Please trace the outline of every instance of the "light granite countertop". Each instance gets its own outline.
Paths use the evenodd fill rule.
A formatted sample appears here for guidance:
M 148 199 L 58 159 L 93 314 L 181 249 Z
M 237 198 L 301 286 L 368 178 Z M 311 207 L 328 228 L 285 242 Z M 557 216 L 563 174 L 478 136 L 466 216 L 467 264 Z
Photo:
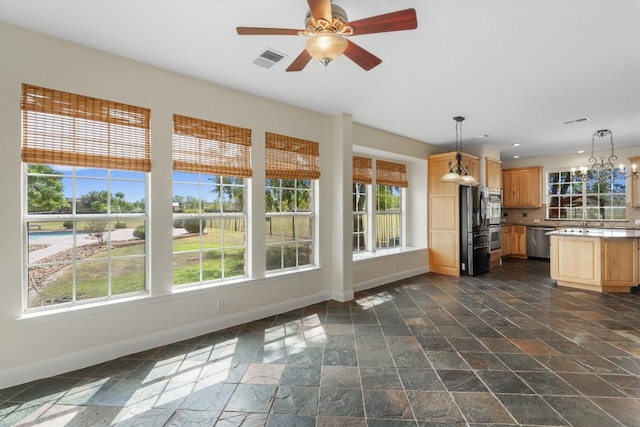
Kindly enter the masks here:
M 578 227 L 570 227 L 559 230 L 546 233 L 548 235 L 582 237 L 616 238 L 640 238 L 640 230 L 634 229 L 612 228 L 600 228 Z

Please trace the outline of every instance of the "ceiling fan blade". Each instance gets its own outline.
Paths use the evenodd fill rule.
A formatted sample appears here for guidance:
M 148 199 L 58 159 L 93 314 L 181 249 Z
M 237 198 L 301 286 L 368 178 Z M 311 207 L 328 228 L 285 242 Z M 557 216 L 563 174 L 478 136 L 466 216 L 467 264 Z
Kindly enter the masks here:
M 311 56 L 305 48 L 300 54 L 289 66 L 286 70 L 288 72 L 295 71 L 299 71 L 303 70 L 310 60 L 312 59 Z
M 415 9 L 411 8 L 403 10 L 375 16 L 351 22 L 347 24 L 354 28 L 354 35 L 358 35 L 415 29 L 417 28 L 417 19 Z
M 323 19 L 330 23 L 332 21 L 331 2 L 330 0 L 307 0 L 312 15 L 315 20 Z
M 247 27 L 237 27 L 237 34 L 240 35 L 299 35 L 300 32 L 305 30 L 293 29 L 273 28 Z
M 361 47 L 357 45 L 350 40 L 348 40 L 348 45 L 345 51 L 344 50 L 344 55 L 349 58 L 362 68 L 367 71 L 368 71 L 380 64 L 382 60 Z

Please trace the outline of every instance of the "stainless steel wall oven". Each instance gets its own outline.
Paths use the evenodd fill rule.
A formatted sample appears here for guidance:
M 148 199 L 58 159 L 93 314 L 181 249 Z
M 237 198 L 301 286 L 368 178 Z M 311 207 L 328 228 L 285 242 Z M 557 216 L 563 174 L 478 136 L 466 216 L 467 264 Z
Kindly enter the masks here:
M 489 225 L 499 225 L 501 222 L 501 192 L 490 192 L 488 198 L 488 209 Z
M 500 231 L 501 227 L 500 225 L 490 225 L 489 228 L 489 235 L 490 249 L 492 250 L 496 250 L 501 248 L 501 235 Z

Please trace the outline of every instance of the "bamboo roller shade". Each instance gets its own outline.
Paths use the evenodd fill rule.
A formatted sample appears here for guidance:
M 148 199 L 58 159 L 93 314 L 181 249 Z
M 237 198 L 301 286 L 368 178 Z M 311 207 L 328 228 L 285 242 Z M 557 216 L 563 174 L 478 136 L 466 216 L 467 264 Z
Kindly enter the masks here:
M 402 187 L 408 187 L 408 183 L 406 175 L 406 165 L 402 164 L 380 160 L 376 160 L 376 185 L 386 185 Z
M 173 169 L 188 172 L 204 173 L 245 178 L 251 177 L 252 173 L 250 162 L 251 140 L 251 130 L 219 123 L 177 115 L 173 115 Z
M 29 163 L 48 164 L 128 170 L 149 172 L 151 168 L 150 149 L 150 109 L 29 85 L 23 83 L 21 104 L 23 120 L 22 160 Z
M 366 184 L 372 184 L 372 159 L 358 156 L 353 156 L 353 181 Z
M 285 136 L 267 132 L 265 135 L 265 174 L 267 179 L 318 179 L 320 176 L 319 161 L 319 144 L 316 142 Z

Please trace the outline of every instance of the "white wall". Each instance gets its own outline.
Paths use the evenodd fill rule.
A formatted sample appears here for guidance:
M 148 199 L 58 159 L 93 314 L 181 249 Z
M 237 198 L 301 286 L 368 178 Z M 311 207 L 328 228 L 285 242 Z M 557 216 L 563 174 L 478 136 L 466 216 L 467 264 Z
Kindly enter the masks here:
M 416 250 L 393 256 L 379 276 L 383 282 L 427 270 L 426 241 L 426 158 L 431 146 L 351 123 L 349 116 L 330 117 L 249 95 L 0 23 L 0 176 L 3 184 L 0 188 L 2 236 L 0 240 L 0 272 L 0 334 L 3 348 L 0 352 L 0 388 L 86 366 L 126 354 L 175 341 L 331 298 L 338 291 L 351 296 L 357 283 L 367 282 L 370 278 L 352 264 L 351 253 L 342 239 L 351 227 L 343 222 L 351 215 L 339 211 L 330 215 L 334 189 L 352 187 L 345 165 L 351 165 L 350 150 L 341 148 L 341 143 L 356 144 L 386 153 L 395 153 L 409 161 L 410 205 L 408 216 L 412 233 L 409 240 Z M 20 99 L 22 82 L 144 107 L 151 108 L 152 170 L 150 177 L 150 230 L 148 234 L 151 296 L 97 307 L 36 315 L 23 315 L 21 282 L 24 257 L 22 246 L 22 177 L 20 157 L 21 126 Z M 321 164 L 318 206 L 319 268 L 284 276 L 264 278 L 265 256 L 256 250 L 248 263 L 254 279 L 239 286 L 223 286 L 173 293 L 171 247 L 171 133 L 173 112 L 253 129 L 252 165 L 254 177 L 264 176 L 264 132 L 269 131 L 320 142 Z M 249 185 L 250 207 L 255 212 L 264 212 L 264 180 L 254 178 Z M 250 224 L 248 241 L 259 246 L 264 243 L 264 220 Z M 216 299 L 224 298 L 224 310 L 214 310 Z M 332 248 L 344 248 L 341 256 L 332 255 Z M 389 262 L 395 266 L 395 271 L 388 271 Z M 344 282 L 332 284 L 332 279 Z
M 362 125 L 356 124 L 354 128 L 353 148 L 354 154 L 363 155 L 375 158 L 401 162 L 407 164 L 407 178 L 409 185 L 406 191 L 408 204 L 406 218 L 408 234 L 406 243 L 407 247 L 400 252 L 388 256 L 360 259 L 355 261 L 353 267 L 353 281 L 355 290 L 363 290 L 385 283 L 405 278 L 428 271 L 427 226 L 427 219 L 426 215 L 428 198 L 427 185 L 427 157 L 437 151 L 434 147 L 420 142 Z
M 533 166 L 542 166 L 546 169 L 568 168 L 584 166 L 590 167 L 588 160 L 590 156 L 590 141 L 585 140 L 585 146 L 586 152 L 581 154 L 564 155 L 532 158 L 520 159 L 503 159 L 503 169 Z M 613 164 L 617 165 L 622 164 L 629 168 L 629 157 L 635 157 L 640 156 L 640 140 L 637 147 L 633 148 L 615 148 L 615 154 L 619 159 Z M 596 151 L 594 155 L 599 161 L 601 157 L 607 158 L 611 151 L 608 149 L 605 151 Z

